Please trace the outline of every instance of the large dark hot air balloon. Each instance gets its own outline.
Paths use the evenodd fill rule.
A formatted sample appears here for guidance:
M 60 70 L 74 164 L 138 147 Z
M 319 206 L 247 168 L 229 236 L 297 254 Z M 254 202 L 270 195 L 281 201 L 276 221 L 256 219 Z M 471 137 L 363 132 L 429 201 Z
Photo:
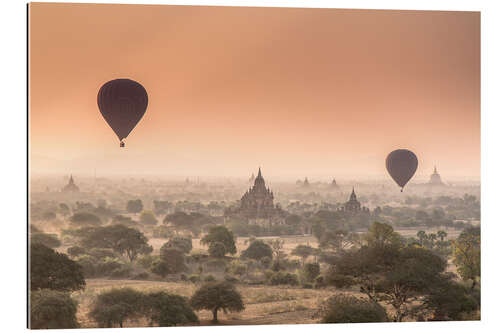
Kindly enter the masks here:
M 418 161 L 417 157 L 414 153 L 409 150 L 405 149 L 400 149 L 392 151 L 387 157 L 386 160 L 386 168 L 390 175 L 393 179 L 401 188 L 401 193 L 404 187 L 407 183 L 412 177 L 416 171 L 418 166 Z
M 97 101 L 100 112 L 106 121 L 118 137 L 120 141 L 120 147 L 124 147 L 123 139 L 127 137 L 143 116 L 146 110 L 148 103 L 148 96 L 144 87 L 137 82 L 129 79 L 115 79 L 104 84 L 100 89 L 97 96 Z

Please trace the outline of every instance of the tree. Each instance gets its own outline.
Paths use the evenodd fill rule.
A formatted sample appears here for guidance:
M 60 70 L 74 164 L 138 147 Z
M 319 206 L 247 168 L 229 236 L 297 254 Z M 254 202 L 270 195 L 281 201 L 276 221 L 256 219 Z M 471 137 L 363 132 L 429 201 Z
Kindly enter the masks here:
M 30 287 L 31 291 L 43 289 L 49 289 L 61 291 L 75 291 L 85 288 L 85 282 L 81 266 L 64 254 L 57 252 L 50 248 L 38 243 L 30 245 L 30 269 L 29 273 L 30 281 Z
M 93 305 L 89 315 L 92 318 L 98 323 L 99 327 L 106 327 L 110 328 L 117 324 L 121 327 L 123 327 L 123 322 L 127 319 L 135 319 L 141 316 L 141 314 L 143 307 L 143 299 L 144 297 L 142 293 L 131 288 L 114 288 L 98 295 Z
M 136 214 L 142 211 L 143 209 L 143 204 L 141 200 L 139 199 L 135 200 L 128 200 L 126 208 L 127 212 Z
M 194 323 L 200 322 L 190 306 L 188 300 L 182 296 L 166 293 L 168 292 L 155 292 L 147 294 L 145 300 L 145 311 L 151 322 L 158 324 L 159 327 L 175 326 L 179 324 Z
M 166 270 L 166 274 L 173 274 L 182 272 L 186 270 L 187 268 L 185 264 L 185 255 L 183 250 L 177 248 L 165 246 L 166 244 L 161 247 L 160 252 L 160 258 L 163 263 Z
M 322 306 L 321 312 L 322 316 L 321 322 L 326 323 L 358 323 L 381 322 L 388 322 L 388 317 L 384 308 L 379 304 L 366 299 L 358 298 L 357 297 L 343 294 L 337 294 L 327 299 L 327 300 Z
M 235 237 L 233 233 L 224 226 L 215 226 L 210 228 L 209 233 L 201 239 L 201 244 L 208 245 L 210 250 L 211 245 L 213 247 L 215 243 L 220 243 L 224 245 L 225 250 L 224 254 L 228 253 L 233 254 L 237 253 L 236 252 Z
M 31 243 L 39 243 L 51 248 L 56 248 L 61 246 L 61 243 L 56 234 L 51 234 L 39 232 L 37 233 L 32 233 L 31 236 Z
M 106 248 L 114 250 L 121 255 L 125 254 L 132 263 L 136 259 L 139 254 L 148 254 L 152 252 L 152 247 L 148 245 L 148 241 L 144 234 L 138 230 L 121 225 L 120 224 L 83 230 L 79 235 L 80 237 L 80 244 L 87 248 Z
M 480 275 L 480 231 L 480 227 L 470 227 L 461 232 L 458 238 L 452 242 L 453 252 L 453 261 L 457 267 L 457 270 L 462 279 L 466 281 L 471 280 L 472 282 L 471 289 L 475 289 L 474 288 Z
M 249 259 L 260 260 L 265 257 L 272 257 L 273 253 L 271 247 L 263 241 L 261 240 L 255 240 L 250 243 L 250 244 L 247 249 L 242 252 L 241 257 L 245 259 L 247 258 Z
M 61 215 L 65 217 L 70 215 L 70 209 L 68 205 L 64 203 L 60 203 L 59 205 L 59 209 L 58 210 Z
M 98 226 L 102 224 L 102 223 L 101 219 L 97 216 L 93 214 L 85 212 L 78 212 L 80 213 L 76 213 L 70 218 L 70 222 L 75 225 L 84 226 Z
M 310 281 L 314 281 L 320 274 L 320 267 L 319 263 L 308 263 L 304 265 L 303 270 L 306 280 L 310 282 Z
M 439 237 L 441 242 L 445 241 L 444 240 L 444 238 L 446 238 L 448 236 L 446 232 L 443 230 L 439 230 L 437 233 L 437 237 Z
M 179 228 L 188 229 L 192 227 L 193 221 L 194 220 L 193 216 L 181 211 L 179 211 L 172 214 L 166 215 L 163 221 L 164 224 L 168 224 L 170 223 Z
M 149 211 L 142 211 L 142 212 L 140 215 L 140 222 L 145 225 L 156 225 L 158 221 L 155 216 L 153 212 Z
M 245 309 L 242 298 L 240 294 L 232 284 L 227 282 L 209 282 L 200 287 L 194 294 L 191 299 L 191 306 L 196 310 L 200 310 L 204 309 L 212 311 L 214 324 L 218 322 L 217 315 L 218 311 L 222 310 L 225 312 L 239 312 Z
M 427 310 L 432 311 L 432 320 L 438 321 L 445 320 L 463 320 L 463 315 L 469 313 L 476 311 L 479 307 L 478 302 L 465 286 L 451 280 L 446 280 L 432 288 L 429 294 L 424 297 L 423 302 L 423 307 Z
M 45 289 L 30 292 L 30 329 L 63 329 L 76 328 L 79 326 L 76 318 L 77 306 L 77 302 L 70 297 L 69 293 L 55 290 Z
M 285 252 L 283 250 L 284 244 L 284 240 L 282 239 L 276 238 L 269 241 L 269 244 L 273 252 L 274 257 L 276 265 L 277 266 L 279 267 L 280 265 L 281 260 L 286 256 Z
M 346 252 L 335 261 L 327 273 L 327 281 L 339 288 L 356 285 L 360 285 L 360 291 L 366 295 L 374 302 L 385 302 L 391 305 L 395 311 L 394 321 L 401 321 L 411 313 L 410 304 L 420 296 L 428 294 L 430 288 L 446 278 L 445 269 L 447 265 L 446 261 L 428 249 L 412 246 L 404 246 L 399 235 L 392 231 L 391 226 L 379 224 L 371 227 L 366 237 L 367 245 Z
M 78 246 L 72 246 L 67 249 L 67 253 L 72 257 L 76 257 L 81 256 L 81 255 L 86 254 L 86 250 L 82 247 Z
M 175 236 L 169 239 L 169 240 L 164 246 L 171 248 L 176 248 L 187 254 L 192 251 L 192 239 L 187 237 L 185 237 Z
M 291 254 L 302 258 L 302 264 L 304 265 L 308 257 L 314 254 L 315 253 L 315 249 L 308 245 L 307 245 L 299 244 L 301 245 L 297 245 L 297 247 L 292 250 Z
M 112 223 L 115 224 L 120 224 L 129 227 L 133 227 L 137 226 L 137 222 L 132 219 L 131 217 L 122 215 L 115 215 L 112 220 Z
M 392 246 L 398 246 L 402 244 L 402 237 L 398 233 L 394 232 L 393 228 L 389 225 L 384 223 L 374 222 L 370 226 L 367 234 L 365 234 L 365 240 L 368 246 L 373 247 L 384 247 L 389 245 Z
M 421 246 L 422 246 L 426 243 L 425 242 L 428 238 L 428 237 L 425 231 L 421 230 L 417 232 L 417 236 L 419 240 Z
M 223 243 L 219 242 L 214 242 L 209 244 L 209 247 L 208 251 L 211 257 L 220 258 L 224 257 L 227 251 L 226 248 Z

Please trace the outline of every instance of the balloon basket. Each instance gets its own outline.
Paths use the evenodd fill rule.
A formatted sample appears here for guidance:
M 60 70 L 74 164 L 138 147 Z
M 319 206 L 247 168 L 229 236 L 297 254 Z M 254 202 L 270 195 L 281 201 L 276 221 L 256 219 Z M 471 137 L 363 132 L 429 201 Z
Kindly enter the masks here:
M 125 144 L 122 140 L 120 143 L 120 147 L 122 148 L 125 147 Z

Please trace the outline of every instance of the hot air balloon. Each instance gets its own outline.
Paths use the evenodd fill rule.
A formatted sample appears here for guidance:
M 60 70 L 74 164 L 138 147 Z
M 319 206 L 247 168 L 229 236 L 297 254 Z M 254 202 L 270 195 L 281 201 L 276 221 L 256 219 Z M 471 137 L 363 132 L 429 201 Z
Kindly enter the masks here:
M 127 137 L 143 116 L 146 110 L 148 103 L 148 96 L 144 87 L 137 82 L 129 79 L 115 79 L 104 84 L 100 89 L 97 96 L 97 101 L 99 109 L 103 117 L 118 137 L 120 141 L 120 147 L 124 147 L 123 139 Z
M 393 151 L 387 156 L 386 161 L 386 168 L 388 172 L 393 179 L 401 188 L 401 193 L 404 187 L 407 183 L 412 177 L 416 171 L 418 166 L 418 160 L 415 154 L 409 150 L 405 149 L 398 149 Z

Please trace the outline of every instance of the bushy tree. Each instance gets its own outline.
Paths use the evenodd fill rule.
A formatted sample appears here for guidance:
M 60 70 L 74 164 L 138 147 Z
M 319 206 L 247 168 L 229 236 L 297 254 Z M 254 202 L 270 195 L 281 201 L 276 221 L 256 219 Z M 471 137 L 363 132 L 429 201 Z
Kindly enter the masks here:
M 250 243 L 250 244 L 247 249 L 242 252 L 241 257 L 245 259 L 249 259 L 260 260 L 265 257 L 272 257 L 273 253 L 271 248 L 268 244 L 261 240 L 255 240 Z
M 114 288 L 98 295 L 89 314 L 89 316 L 97 322 L 100 327 L 112 327 L 115 325 L 122 327 L 125 320 L 130 319 L 136 319 L 141 316 L 144 304 L 143 299 L 144 298 L 142 293 L 131 288 Z
M 209 247 L 214 246 L 215 243 L 220 243 L 224 246 L 225 250 L 224 254 L 228 253 L 233 254 L 237 253 L 236 252 L 235 237 L 233 233 L 224 226 L 217 226 L 210 228 L 209 233 L 200 240 L 203 245 L 208 245 Z
M 342 294 L 338 294 L 329 298 L 322 306 L 321 313 L 322 311 L 322 318 L 321 322 L 326 323 L 358 323 L 381 322 L 389 322 L 385 309 L 377 303 L 370 300 L 359 298 L 353 296 Z
M 423 307 L 427 310 L 432 311 L 432 320 L 440 321 L 445 320 L 464 320 L 464 314 L 471 313 L 479 309 L 479 302 L 470 291 L 464 286 L 450 279 L 442 282 L 442 283 L 432 286 L 428 295 L 425 296 L 423 300 Z
M 101 219 L 97 216 L 93 214 L 86 212 L 78 212 L 80 213 L 76 213 L 69 219 L 72 224 L 80 226 L 98 226 L 102 224 L 102 223 Z
M 187 270 L 185 263 L 185 256 L 183 251 L 177 248 L 169 247 L 164 245 L 160 250 L 160 259 L 163 263 L 163 267 L 162 269 L 166 268 L 166 274 L 172 274 L 179 273 Z
M 30 245 L 30 269 L 29 273 L 30 281 L 30 290 L 35 291 L 41 289 L 49 289 L 63 291 L 75 291 L 85 288 L 85 282 L 81 266 L 64 254 L 57 252 L 50 248 L 38 243 Z
M 445 279 L 446 261 L 429 250 L 420 247 L 410 246 L 404 246 L 399 235 L 392 235 L 390 226 L 379 225 L 372 228 L 366 237 L 368 245 L 348 251 L 336 260 L 329 270 L 327 277 L 328 282 L 340 288 L 355 285 L 359 285 L 362 292 L 375 302 L 385 301 L 395 309 L 394 321 L 401 321 L 411 313 L 410 304 L 420 296 L 428 294 L 429 288 Z
M 453 252 L 453 261 L 457 267 L 457 270 L 459 274 L 464 281 L 471 280 L 472 282 L 471 288 L 473 290 L 481 273 L 480 270 L 480 262 L 481 258 L 480 251 L 480 227 L 470 227 L 463 231 L 456 240 L 452 242 Z
M 168 242 L 163 245 L 169 248 L 176 248 L 181 250 L 186 254 L 188 254 L 192 249 L 193 248 L 192 243 L 192 239 L 187 237 L 173 236 L 175 237 L 170 238 Z
M 214 242 L 209 244 L 209 248 L 208 251 L 211 257 L 220 258 L 224 257 L 227 251 L 226 248 L 222 242 Z
M 304 265 L 307 258 L 315 253 L 315 249 L 308 245 L 300 244 L 293 249 L 291 253 L 292 255 L 300 257 L 302 260 L 302 264 Z
M 148 254 L 152 252 L 152 247 L 148 245 L 148 241 L 144 234 L 138 230 L 121 225 L 120 224 L 88 229 L 79 234 L 81 245 L 87 248 L 104 248 L 111 249 L 121 255 L 126 255 L 132 263 L 140 254 Z
M 39 232 L 40 233 L 32 233 L 31 236 L 31 242 L 32 244 L 37 243 L 39 243 L 51 248 L 56 248 L 61 246 L 61 243 L 56 234 L 51 234 Z
M 77 302 L 71 298 L 68 292 L 46 289 L 35 290 L 30 292 L 30 329 L 63 329 L 76 328 L 79 326 L 76 318 L 77 306 Z
M 136 214 L 142 211 L 143 209 L 143 204 L 141 200 L 139 199 L 135 200 L 128 200 L 126 208 L 127 212 Z
M 133 227 L 137 226 L 137 222 L 132 219 L 131 217 L 122 215 L 115 215 L 112 220 L 111 222 L 114 224 L 120 224 L 129 227 Z
M 145 298 L 145 312 L 152 323 L 156 323 L 159 327 L 175 326 L 179 324 L 194 323 L 200 322 L 190 306 L 188 300 L 182 296 L 170 294 L 162 291 L 163 292 L 155 292 L 147 294 Z
M 213 315 L 213 322 L 218 322 L 217 315 L 218 311 L 222 310 L 225 312 L 239 312 L 245 309 L 242 298 L 240 294 L 232 284 L 228 282 L 209 282 L 200 287 L 193 295 L 190 302 L 192 307 L 196 310 L 200 310 L 205 309 L 211 311 Z
M 156 225 L 158 221 L 155 216 L 153 212 L 149 211 L 142 211 L 142 212 L 140 215 L 140 222 L 145 225 Z
M 73 247 L 69 247 L 67 250 L 68 255 L 72 257 L 77 257 L 82 255 L 86 253 L 86 251 L 83 247 L 77 246 L 71 246 Z
M 319 263 L 308 263 L 304 265 L 303 270 L 304 276 L 308 282 L 314 281 L 320 274 L 320 267 Z

